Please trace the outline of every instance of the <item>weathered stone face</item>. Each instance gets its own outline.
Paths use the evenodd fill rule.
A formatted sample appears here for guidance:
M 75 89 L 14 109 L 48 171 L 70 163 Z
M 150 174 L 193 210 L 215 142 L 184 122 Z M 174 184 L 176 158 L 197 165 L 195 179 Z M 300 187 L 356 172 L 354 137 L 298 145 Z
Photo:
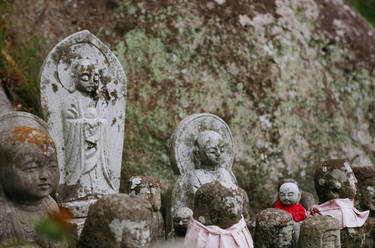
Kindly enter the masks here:
M 285 211 L 278 209 L 273 208 L 269 208 L 264 210 L 257 214 L 256 220 L 256 224 L 254 242 L 255 247 L 266 248 L 276 247 L 291 248 L 293 244 L 294 225 L 292 216 Z
M 300 197 L 301 199 L 301 194 L 298 187 L 295 183 L 285 183 L 281 185 L 279 191 L 279 198 L 283 205 L 290 205 L 299 203 Z
M 0 204 L 0 243 L 6 242 L 12 239 L 23 241 L 31 245 L 38 245 L 38 247 L 55 247 L 49 240 L 36 232 L 35 227 L 36 223 L 47 216 L 48 211 L 57 211 L 57 205 L 50 196 L 51 192 L 55 192 L 59 179 L 59 170 L 57 160 L 56 148 L 46 129 L 46 124 L 37 117 L 27 113 L 19 112 L 10 112 L 0 116 L 0 181 L 2 190 Z
M 173 222 L 175 233 L 176 231 L 177 235 L 184 236 L 188 224 L 190 220 L 191 216 L 193 216 L 193 212 L 190 208 L 186 208 L 179 208 L 177 212 L 176 213 L 176 217 L 173 218 Z
M 84 60 L 80 60 L 76 61 L 74 65 L 73 64 L 72 72 L 74 76 L 75 85 L 77 90 L 88 93 L 92 93 L 96 91 L 98 89 L 99 85 L 100 76 L 95 64 L 91 61 L 86 59 Z
M 243 210 L 243 200 L 241 192 L 235 188 L 227 188 L 220 184 L 217 180 L 216 182 L 204 184 L 198 189 L 194 197 L 194 207 L 193 214 L 194 218 L 206 226 L 211 225 L 215 225 L 225 229 L 237 223 L 241 218 Z
M 10 162 L 6 158 L 0 160 L 3 166 L 2 171 L 2 176 L 3 188 L 7 196 L 15 200 L 28 201 L 38 201 L 48 196 L 56 190 L 59 178 L 59 171 L 55 146 L 49 136 L 42 131 L 38 129 L 28 127 L 18 126 L 11 131 L 2 134 L 0 138 L 2 141 L 2 146 L 7 146 L 8 151 L 2 151 L 13 155 Z
M 151 239 L 152 208 L 150 203 L 146 200 L 136 196 L 130 196 L 126 194 L 114 194 L 112 195 L 104 196 L 91 206 L 77 247 L 109 247 L 117 248 L 140 248 L 149 247 Z
M 357 180 L 349 164 L 345 160 L 337 159 L 333 159 L 323 162 L 316 170 L 314 180 L 316 189 L 319 199 L 321 203 L 325 202 L 329 200 L 340 198 L 348 198 L 353 200 L 356 194 L 357 190 L 356 186 Z
M 299 239 L 298 243 L 298 247 L 301 248 L 341 248 L 340 237 L 340 232 L 339 225 L 336 219 L 328 216 L 317 215 L 308 218 L 303 222 L 301 226 Z
M 207 130 L 209 131 L 204 131 L 198 134 L 198 138 L 196 139 L 195 150 L 195 168 L 197 169 L 201 168 L 202 169 L 213 170 L 223 162 L 222 155 L 224 151 L 224 142 L 222 137 L 218 132 Z
M 11 112 L 0 117 L 0 162 L 1 166 L 0 171 L 1 181 L 2 187 L 8 198 L 14 201 L 28 202 L 31 204 L 38 204 L 44 198 L 56 190 L 59 178 L 59 173 L 56 150 L 54 143 L 49 135 L 44 129 L 37 117 L 23 112 Z

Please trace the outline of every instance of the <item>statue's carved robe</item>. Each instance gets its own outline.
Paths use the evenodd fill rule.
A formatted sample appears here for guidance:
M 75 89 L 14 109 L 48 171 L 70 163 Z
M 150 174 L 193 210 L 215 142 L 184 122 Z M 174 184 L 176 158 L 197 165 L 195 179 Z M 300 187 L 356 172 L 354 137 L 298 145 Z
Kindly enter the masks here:
M 93 194 L 103 194 L 114 193 L 115 189 L 111 175 L 109 170 L 105 147 L 106 128 L 108 124 L 106 120 L 103 116 L 106 105 L 102 100 L 95 101 L 89 97 L 85 97 L 76 92 L 66 101 L 63 108 L 64 132 L 65 166 L 64 176 L 66 185 L 73 185 L 78 183 L 84 188 L 83 197 L 89 192 Z

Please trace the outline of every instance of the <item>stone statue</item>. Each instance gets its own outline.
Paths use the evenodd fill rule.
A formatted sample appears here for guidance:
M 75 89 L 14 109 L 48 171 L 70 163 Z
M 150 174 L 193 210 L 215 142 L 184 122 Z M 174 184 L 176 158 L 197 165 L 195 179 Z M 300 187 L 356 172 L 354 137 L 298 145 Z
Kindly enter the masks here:
M 349 164 L 345 160 L 339 159 L 332 159 L 323 162 L 316 170 L 314 178 L 316 190 L 318 194 L 320 205 L 313 205 L 309 211 L 310 215 L 327 215 L 336 218 L 339 223 L 341 231 L 340 233 L 341 247 L 362 247 L 365 239 L 365 232 L 363 227 L 369 215 L 369 211 L 361 212 L 354 208 L 354 200 L 357 190 L 356 186 L 357 180 Z
M 305 209 L 309 209 L 311 206 L 316 204 L 317 203 L 315 199 L 313 194 L 309 192 L 299 189 L 301 194 L 301 198 L 300 198 L 299 202 Z M 279 181 L 278 188 L 278 192 L 282 184 L 287 183 L 295 183 L 297 186 L 298 184 L 295 180 L 291 178 L 286 178 L 288 179 L 283 179 Z M 281 199 L 279 199 L 279 191 L 277 195 L 277 199 L 275 202 L 276 205 L 276 202 Z
M 149 247 L 151 240 L 152 207 L 149 201 L 137 196 L 130 196 L 126 194 L 114 194 L 112 195 L 107 195 L 103 197 L 90 206 L 88 216 L 85 223 L 78 243 L 77 248 L 93 248 L 97 247 L 104 248 L 145 248 Z
M 375 247 L 375 238 L 374 240 L 375 234 L 375 166 L 360 166 L 353 168 L 354 173 L 359 182 L 358 181 L 359 197 L 359 204 L 362 210 L 369 209 L 370 213 L 369 217 L 366 222 L 367 223 L 366 228 L 366 238 L 364 247 L 368 248 Z
M 299 202 L 301 198 L 301 194 L 299 189 L 296 183 L 288 182 L 281 185 L 279 189 L 279 201 L 277 201 L 274 207 L 285 211 L 292 215 L 294 222 L 294 234 L 295 244 L 298 241 L 301 222 L 302 221 L 307 218 L 306 211 L 305 209 Z
M 300 233 L 300 237 L 298 243 L 298 248 L 341 248 L 340 237 L 340 228 L 337 220 L 334 217 L 317 215 L 309 218 L 302 223 Z
M 179 176 L 172 191 L 172 217 L 174 220 L 174 229 L 180 231 L 183 237 L 186 227 L 187 220 L 191 215 L 187 218 L 187 213 L 192 213 L 195 192 L 204 184 L 219 181 L 225 186 L 230 187 L 237 186 L 237 181 L 231 169 L 234 155 L 233 148 L 233 139 L 229 128 L 223 120 L 216 116 L 211 114 L 194 114 L 182 120 L 172 136 L 172 148 L 171 157 L 173 169 Z M 243 208 L 244 212 L 243 214 L 246 220 L 248 217 L 248 206 Z M 247 200 L 243 201 L 248 204 L 246 192 L 243 196 Z
M 47 124 L 37 117 L 33 115 L 23 112 L 8 112 L 0 116 L 0 181 L 1 185 L 0 204 L 0 246 L 8 244 L 12 242 L 20 242 L 30 246 L 43 247 L 63 247 L 45 237 L 38 234 L 35 229 L 35 224 L 39 221 L 45 218 L 53 211 L 58 211 L 57 205 L 49 195 L 56 191 L 59 179 L 59 171 L 57 157 L 56 147 L 47 130 Z
M 293 218 L 290 214 L 283 210 L 274 208 L 268 208 L 257 214 L 256 219 L 256 223 L 254 241 L 254 246 L 258 248 L 272 248 L 276 247 L 281 248 L 292 248 L 294 244 L 294 238 L 293 240 L 294 230 Z
M 306 211 L 303 206 L 299 204 L 299 201 L 301 197 L 301 194 L 297 185 L 298 184 L 292 183 L 285 183 L 280 186 L 279 193 L 279 198 L 280 200 L 276 202 L 275 207 L 286 211 L 293 216 L 293 218 L 295 222 L 299 222 L 307 218 Z
M 152 225 L 151 231 L 152 243 L 165 239 L 165 229 L 164 220 L 161 211 L 161 183 L 159 178 L 153 177 L 139 176 L 135 176 L 130 178 L 129 183 L 129 196 L 138 196 L 147 200 L 151 203 L 152 207 Z
M 253 248 L 253 241 L 242 214 L 243 203 L 244 199 L 240 190 L 236 187 L 228 188 L 222 185 L 217 181 L 202 185 L 195 194 L 194 199 L 194 203 L 193 216 L 190 220 L 185 239 L 185 243 L 195 245 L 199 247 L 236 248 Z
M 119 192 L 125 117 L 126 77 L 121 65 L 109 48 L 89 32 L 85 30 L 74 34 L 66 38 L 54 47 L 44 62 L 40 75 L 40 86 L 41 104 L 44 117 L 50 126 L 57 147 L 61 176 L 60 182 L 56 196 L 59 204 L 72 212 L 75 222 L 80 230 L 87 215 L 88 207 L 103 195 Z

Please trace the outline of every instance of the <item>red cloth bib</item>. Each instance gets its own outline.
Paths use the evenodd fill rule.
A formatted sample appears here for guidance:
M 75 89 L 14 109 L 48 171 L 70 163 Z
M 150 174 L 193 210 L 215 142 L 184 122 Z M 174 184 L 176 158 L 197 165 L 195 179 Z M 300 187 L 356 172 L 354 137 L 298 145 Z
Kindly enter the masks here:
M 284 205 L 280 202 L 282 201 L 277 201 L 274 207 L 275 208 L 281 209 L 287 212 L 293 216 L 294 221 L 299 222 L 307 218 L 306 211 L 304 207 L 300 204 Z

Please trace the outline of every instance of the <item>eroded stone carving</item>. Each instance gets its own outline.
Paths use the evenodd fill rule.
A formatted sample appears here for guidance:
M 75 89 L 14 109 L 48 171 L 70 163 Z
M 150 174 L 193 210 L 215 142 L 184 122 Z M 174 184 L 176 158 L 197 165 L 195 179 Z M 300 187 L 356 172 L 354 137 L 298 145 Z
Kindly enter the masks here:
M 42 68 L 40 79 L 41 103 L 44 116 L 50 126 L 56 141 L 58 152 L 58 158 L 61 165 L 61 178 L 57 196 L 59 203 L 70 210 L 76 218 L 86 217 L 89 205 L 103 195 L 118 192 L 121 167 L 123 138 L 124 133 L 126 83 L 125 74 L 119 62 L 113 53 L 104 44 L 88 31 L 81 31 L 66 38 L 54 47 L 46 59 Z
M 190 220 L 187 232 L 185 238 L 185 243 L 195 245 L 199 247 L 236 248 L 234 247 L 247 248 L 253 248 L 253 241 L 250 233 L 246 225 L 245 219 L 242 217 L 244 202 L 243 192 L 239 188 L 235 187 L 230 188 L 223 186 L 220 182 L 216 181 L 214 182 L 205 184 L 200 187 L 195 194 L 194 199 L 194 203 L 193 216 Z
M 298 243 L 298 248 L 341 248 L 340 237 L 340 229 L 338 221 L 334 217 L 317 215 L 309 218 L 302 223 L 300 233 L 300 237 Z
M 218 181 L 225 186 L 230 187 L 237 186 L 237 181 L 231 169 L 234 157 L 233 144 L 233 139 L 229 128 L 223 120 L 216 116 L 211 114 L 194 114 L 182 120 L 172 136 L 172 142 L 171 157 L 173 169 L 179 176 L 175 185 L 172 191 L 172 216 L 174 220 L 174 227 L 175 231 L 181 231 L 180 235 L 184 235 L 186 228 L 186 224 L 191 216 L 187 215 L 192 212 L 194 204 L 194 195 L 198 188 L 204 184 Z M 248 217 L 248 209 L 243 207 L 245 219 Z M 244 197 L 248 198 L 246 193 Z
M 363 247 L 365 236 L 365 230 L 363 226 L 367 219 L 370 211 L 361 212 L 354 208 L 354 200 L 357 190 L 356 184 L 357 180 L 349 164 L 345 160 L 339 159 L 332 159 L 323 162 L 316 170 L 314 178 L 316 190 L 321 204 L 312 206 L 309 211 L 310 215 L 327 215 L 336 218 L 338 221 L 341 229 L 340 233 L 341 247 Z
M 140 197 L 134 196 L 130 196 L 126 194 L 115 194 L 111 195 L 107 195 L 103 197 L 90 206 L 89 212 L 80 237 L 77 247 L 80 248 L 93 248 L 97 247 L 104 248 L 145 248 L 149 247 L 151 240 L 152 207 L 150 202 Z
M 254 246 L 258 248 L 271 248 L 275 247 L 284 248 L 292 248 L 294 244 L 294 238 L 293 240 L 294 230 L 293 218 L 290 214 L 283 210 L 274 208 L 268 208 L 257 214 L 256 219 L 256 223 L 254 241 Z
M 9 112 L 0 116 L 0 181 L 1 185 L 0 204 L 0 246 L 5 245 L 13 240 L 20 242 L 24 242 L 28 245 L 42 247 L 62 247 L 62 244 L 58 244 L 38 234 L 35 229 L 36 223 L 47 216 L 49 212 L 58 211 L 57 205 L 49 195 L 56 190 L 59 179 L 59 170 L 57 160 L 57 155 L 55 145 L 47 130 L 47 124 L 36 116 L 23 112 Z
M 152 222 L 151 231 L 152 243 L 165 239 L 165 231 L 164 220 L 161 211 L 161 183 L 159 178 L 142 176 L 135 176 L 130 178 L 129 191 L 129 195 L 138 196 L 147 200 L 151 203 L 152 207 Z

